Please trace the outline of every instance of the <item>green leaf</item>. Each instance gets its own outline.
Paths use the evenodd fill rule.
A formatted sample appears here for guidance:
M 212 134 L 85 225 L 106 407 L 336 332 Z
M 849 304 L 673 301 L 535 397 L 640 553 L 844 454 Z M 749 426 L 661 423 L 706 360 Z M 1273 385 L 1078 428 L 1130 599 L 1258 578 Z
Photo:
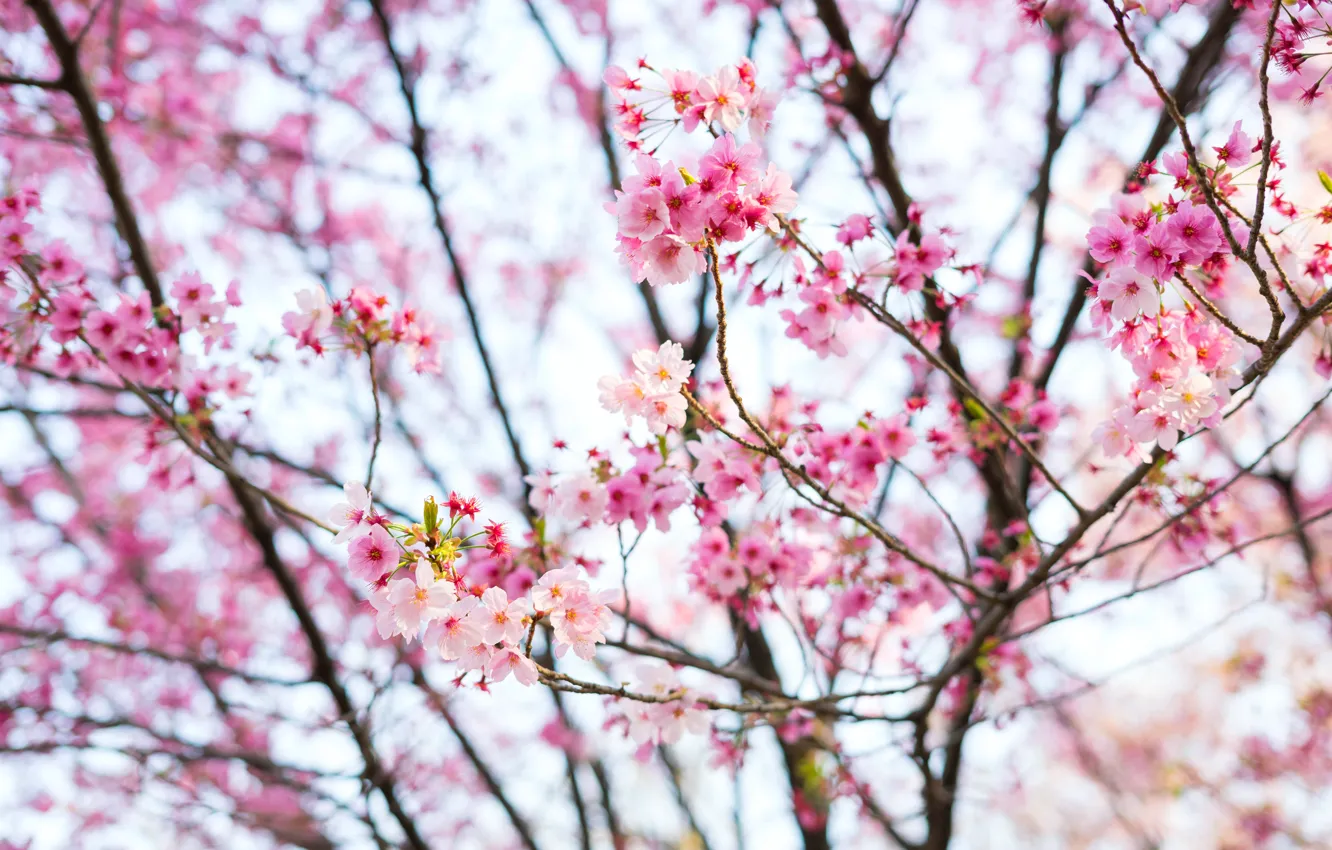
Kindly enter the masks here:
M 1027 317 L 1019 314 L 1005 317 L 1002 322 L 1002 333 L 1005 338 L 1011 340 L 1017 339 L 1026 331 L 1030 324 Z
M 438 527 L 438 505 L 433 496 L 426 498 L 424 506 L 424 522 L 427 532 L 434 533 Z
M 980 403 L 973 398 L 969 397 L 962 402 L 964 407 L 973 419 L 984 421 L 988 419 L 988 417 Z
M 1329 176 L 1328 173 L 1320 169 L 1317 173 L 1319 178 L 1319 180 L 1325 190 L 1332 194 L 1332 176 Z

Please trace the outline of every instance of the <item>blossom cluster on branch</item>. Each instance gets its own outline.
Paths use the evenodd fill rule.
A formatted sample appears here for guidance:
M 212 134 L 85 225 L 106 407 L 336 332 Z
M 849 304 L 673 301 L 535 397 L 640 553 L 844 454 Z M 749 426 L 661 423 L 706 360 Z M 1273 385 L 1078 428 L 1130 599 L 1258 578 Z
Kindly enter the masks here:
M 774 846 L 946 850 L 977 846 L 1286 848 L 1329 844 L 1332 677 L 1323 672 L 1332 602 L 1332 486 L 1326 474 L 1332 370 L 1332 155 L 1323 111 L 1332 0 L 997 0 L 993 2 L 704 0 L 661 8 L 580 0 L 492 4 L 185 2 L 170 4 L 25 0 L 0 7 L 0 517 L 0 738 L 0 764 L 33 780 L 0 785 L 0 841 L 102 845 L 150 831 L 174 846 L 638 848 Z

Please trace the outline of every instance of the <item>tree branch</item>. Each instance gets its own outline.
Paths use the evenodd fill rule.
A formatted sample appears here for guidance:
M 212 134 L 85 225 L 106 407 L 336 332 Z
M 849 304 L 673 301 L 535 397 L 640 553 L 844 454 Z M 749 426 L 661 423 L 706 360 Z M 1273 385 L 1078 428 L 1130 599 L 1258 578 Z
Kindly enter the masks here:
M 150 297 L 152 305 L 156 308 L 165 306 L 164 295 L 119 168 L 97 109 L 97 105 L 80 68 L 77 46 L 70 38 L 50 0 L 27 0 L 45 34 L 62 68 L 59 87 L 71 96 L 80 115 L 90 148 L 114 211 L 118 229 L 129 250 L 134 267 Z
M 1242 13 L 1242 9 L 1225 0 L 1217 0 L 1205 34 L 1190 49 L 1176 81 L 1172 96 L 1183 114 L 1190 114 L 1202 105 L 1204 86 L 1224 57 L 1225 46 Z M 1048 350 L 1044 364 L 1034 383 L 1038 390 L 1047 387 L 1076 326 L 1087 299 L 1086 287 L 1078 277 L 1074 290 L 1054 341 Z M 1169 110 L 1163 105 L 1154 130 L 1138 162 L 1154 161 L 1164 149 L 1175 129 Z M 1081 269 L 1088 275 L 1094 274 L 1097 268 L 1095 261 L 1088 254 Z M 1125 186 L 1135 180 L 1136 169 L 1131 169 L 1124 181 Z
M 1052 52 L 1048 105 L 1045 117 L 1046 146 L 1033 195 L 1036 203 L 1036 218 L 1033 228 L 1033 242 L 1022 297 L 1021 308 L 1029 313 L 1035 297 L 1039 270 L 1046 241 L 1046 221 L 1052 194 L 1051 178 L 1054 160 L 1066 134 L 1059 118 L 1060 94 L 1068 46 L 1064 38 L 1064 22 L 1062 17 L 1051 25 L 1055 46 Z M 1030 339 L 1029 323 L 1015 341 L 1008 371 L 1010 380 L 1021 376 L 1025 360 L 1022 344 Z
M 429 704 L 443 719 L 455 736 L 466 757 L 491 794 L 504 811 L 523 845 L 530 850 L 539 850 L 530 826 L 508 797 L 492 770 L 472 744 L 468 736 L 462 732 L 444 697 L 428 683 L 421 665 L 413 663 L 411 667 L 413 684 L 424 693 Z
M 515 464 L 523 480 L 523 495 L 520 508 L 530 519 L 533 513 L 528 498 L 532 486 L 525 480 L 531 471 L 518 438 L 500 387 L 498 377 L 481 330 L 479 315 L 473 300 L 465 271 L 453 245 L 451 234 L 444 215 L 442 199 L 436 187 L 428 157 L 427 132 L 421 120 L 414 89 L 407 67 L 392 41 L 392 24 L 382 0 L 369 0 L 386 50 L 395 70 L 410 122 L 411 140 L 408 146 L 416 162 L 420 185 L 430 201 L 433 223 L 452 271 L 455 284 L 464 307 L 472 337 L 486 376 L 491 397 L 501 420 Z

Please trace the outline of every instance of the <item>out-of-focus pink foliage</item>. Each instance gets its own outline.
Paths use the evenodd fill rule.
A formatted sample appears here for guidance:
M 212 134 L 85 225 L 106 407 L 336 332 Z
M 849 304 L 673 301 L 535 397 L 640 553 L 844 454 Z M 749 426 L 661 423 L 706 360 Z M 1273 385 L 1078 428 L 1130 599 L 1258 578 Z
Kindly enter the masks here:
M 643 4 L 390 0 L 332 3 L 9 0 L 0 10 L 0 522 L 0 847 L 236 846 L 575 847 L 1314 847 L 1332 843 L 1331 511 L 1332 129 L 1324 106 L 1332 7 L 1326 0 L 894 0 Z

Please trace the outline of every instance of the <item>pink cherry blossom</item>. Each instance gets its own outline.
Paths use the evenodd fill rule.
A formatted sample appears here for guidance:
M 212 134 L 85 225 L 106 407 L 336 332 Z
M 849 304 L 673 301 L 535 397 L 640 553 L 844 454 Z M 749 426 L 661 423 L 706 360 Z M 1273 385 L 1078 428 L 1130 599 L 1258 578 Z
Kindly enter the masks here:
M 438 650 L 445 660 L 457 660 L 471 647 L 483 643 L 482 630 L 478 620 L 485 616 L 478 612 L 479 604 L 475 597 L 466 596 L 436 614 L 434 620 L 437 625 L 435 629 Z
M 649 240 L 661 234 L 670 223 L 671 215 L 665 197 L 659 189 L 645 188 L 631 195 L 621 195 L 617 203 L 617 210 L 620 232 L 638 239 Z
M 1095 226 L 1088 232 L 1087 239 L 1090 255 L 1100 263 L 1122 263 L 1130 256 L 1134 245 L 1134 233 L 1119 217 L 1110 217 L 1105 224 Z
M 698 99 L 699 105 L 703 107 L 703 120 L 707 122 L 717 121 L 726 130 L 730 132 L 737 130 L 742 122 L 742 111 L 747 103 L 741 88 L 739 74 L 734 67 L 727 66 L 720 69 L 716 75 L 706 77 L 699 81 L 695 94 Z
M 1174 265 L 1184 248 L 1171 233 L 1166 225 L 1157 223 L 1134 239 L 1135 267 L 1141 274 L 1160 280 L 1168 280 L 1172 275 Z
M 517 681 L 524 686 L 530 686 L 536 683 L 538 676 L 538 670 L 533 660 L 511 646 L 502 646 L 494 651 L 484 669 L 487 676 L 496 682 L 504 680 L 512 673 Z
M 349 549 L 348 566 L 352 573 L 364 581 L 375 582 L 397 567 L 400 549 L 390 533 L 380 526 L 372 526 L 368 534 L 353 539 Z
M 436 579 L 431 565 L 423 559 L 417 565 L 414 577 L 394 578 L 388 584 L 388 601 L 393 609 L 393 614 L 400 632 L 407 641 L 414 639 L 429 622 L 447 614 L 457 598 L 450 583 Z
M 684 426 L 687 404 L 680 390 L 693 368 L 693 363 L 683 358 L 683 349 L 679 344 L 667 341 L 656 351 L 645 349 L 635 352 L 632 359 L 636 369 L 635 374 L 627 378 L 604 376 L 598 383 L 601 405 L 609 411 L 623 413 L 627 424 L 635 417 L 643 417 L 652 433 L 662 435 L 672 428 Z
M 592 522 L 599 521 L 605 509 L 607 497 L 605 490 L 600 481 L 590 474 L 584 474 L 567 479 L 558 486 L 556 498 L 559 511 L 559 515 L 567 519 Z
M 1243 168 L 1250 160 L 1254 147 L 1253 140 L 1242 131 L 1242 121 L 1236 121 L 1229 137 L 1224 145 L 1214 148 L 1218 161 L 1233 169 Z
M 1114 318 L 1123 320 L 1132 318 L 1140 314 L 1153 315 L 1159 310 L 1159 294 L 1155 285 L 1130 267 L 1121 266 L 1113 269 L 1106 278 L 1098 283 L 1097 290 L 1099 298 L 1111 304 L 1110 313 Z
M 694 92 L 698 85 L 698 78 L 694 73 L 686 70 L 663 70 L 662 75 L 672 105 L 677 113 L 683 113 L 694 105 Z
M 713 143 L 711 150 L 700 161 L 700 176 L 710 178 L 720 186 L 734 189 L 752 182 L 760 177 L 759 163 L 762 156 L 762 150 L 754 142 L 737 147 L 734 136 L 725 133 Z
M 287 333 L 297 339 L 300 346 L 312 346 L 332 325 L 333 315 L 324 292 L 318 289 L 306 289 L 296 294 L 297 311 L 285 313 L 282 318 L 282 324 Z
M 360 482 L 348 481 L 344 486 L 345 502 L 338 503 L 328 510 L 327 518 L 330 523 L 339 529 L 334 538 L 334 542 L 341 543 L 353 537 L 370 533 L 376 526 L 376 517 L 370 492 Z
M 837 234 L 837 241 L 848 247 L 861 240 L 868 238 L 872 231 L 872 225 L 869 217 L 863 214 L 857 213 L 848 217 L 839 228 Z
M 637 370 L 644 376 L 656 382 L 652 386 L 656 389 L 677 389 L 685 383 L 694 368 L 694 364 L 683 357 L 684 351 L 682 346 L 678 343 L 667 341 L 654 352 L 649 349 L 643 349 L 635 352 L 632 356 L 632 360 Z
M 523 618 L 528 614 L 524 600 L 515 600 L 510 602 L 505 591 L 498 587 L 490 587 L 483 594 L 481 600 L 484 610 L 478 613 L 483 618 L 482 638 L 485 642 L 493 644 L 504 642 L 517 645 L 524 633 Z
M 1156 442 L 1163 450 L 1170 451 L 1175 447 L 1179 438 L 1180 421 L 1178 415 L 1160 406 L 1153 405 L 1138 412 L 1129 424 L 1129 432 L 1137 442 Z
M 762 139 L 767 133 L 773 121 L 776 109 L 780 99 L 776 92 L 759 88 L 746 95 L 746 106 L 749 114 L 748 127 L 751 138 Z
M 1181 256 L 1185 263 L 1191 265 L 1200 264 L 1223 246 L 1223 240 L 1216 219 L 1207 207 L 1195 205 L 1188 201 L 1183 201 L 1167 221 L 1167 229 L 1169 234 L 1180 248 Z
M 707 727 L 706 714 L 683 698 L 663 703 L 645 703 L 632 706 L 628 711 L 630 736 L 636 743 L 674 744 L 687 732 L 700 735 Z M 683 692 L 676 677 L 666 665 L 644 664 L 638 667 L 639 686 L 643 692 L 659 697 Z
M 703 256 L 693 246 L 676 236 L 666 234 L 657 237 L 646 243 L 643 247 L 644 276 L 648 283 L 654 286 L 672 283 L 680 283 L 703 271 Z
M 540 610 L 550 611 L 562 607 L 570 596 L 577 593 L 585 593 L 588 588 L 587 583 L 579 577 L 578 571 L 570 566 L 545 572 L 534 587 L 531 596 L 533 604 Z

